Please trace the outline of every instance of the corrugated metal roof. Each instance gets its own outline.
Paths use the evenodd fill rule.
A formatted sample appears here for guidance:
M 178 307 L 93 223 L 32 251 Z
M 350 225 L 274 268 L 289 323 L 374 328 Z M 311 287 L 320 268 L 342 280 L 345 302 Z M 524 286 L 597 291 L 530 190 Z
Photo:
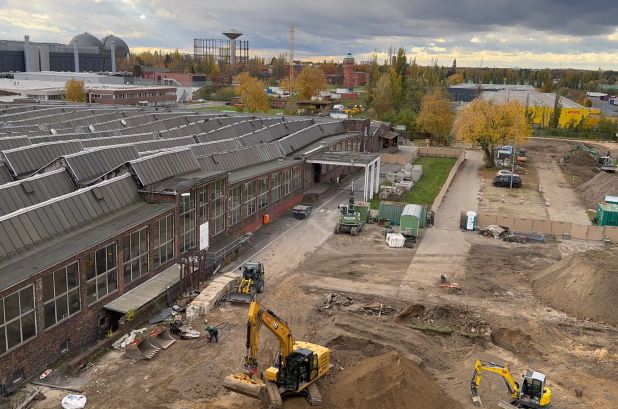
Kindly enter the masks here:
M 215 171 L 216 170 L 230 171 L 243 168 L 265 162 L 278 159 L 282 156 L 278 147 L 274 144 L 265 144 L 254 146 L 237 150 L 206 156 L 198 157 L 197 159 L 202 169 Z
M 209 121 L 214 124 L 215 122 L 220 126 L 208 132 L 195 135 L 196 138 L 200 143 L 204 143 L 234 138 L 253 132 L 264 127 L 261 120 L 244 120 L 233 124 L 223 125 L 221 119 Z M 236 117 L 237 120 L 240 117 Z
M 13 175 L 18 177 L 32 173 L 40 169 L 61 156 L 82 151 L 83 147 L 80 141 L 68 141 L 64 142 L 53 142 L 28 146 L 2 151 L 2 155 L 6 164 Z
M 4 137 L 0 138 L 0 151 L 2 151 L 17 148 L 19 147 L 31 145 L 30 139 L 26 136 L 17 136 L 13 137 Z
M 68 170 L 78 185 L 83 185 L 88 184 L 124 163 L 139 158 L 138 152 L 134 146 L 130 145 L 122 145 L 118 146 L 113 146 L 84 151 L 69 155 L 65 155 L 62 159 L 66 165 Z
M 142 200 L 130 175 L 126 174 L 100 183 L 94 186 L 76 191 L 0 217 L 0 260 L 7 258 L 24 251 L 45 241 L 52 239 L 114 212 L 118 211 L 129 205 Z
M 129 162 L 132 172 L 138 180 L 141 186 L 144 187 L 171 177 L 199 171 L 200 167 L 194 156 L 189 149 L 179 149 L 174 151 L 163 152 L 138 159 Z
M 14 182 L 5 184 L 0 186 L 0 216 L 14 212 L 22 208 L 28 207 L 71 192 L 77 190 L 64 167 L 53 171 Z
M 175 206 L 171 204 L 149 204 L 136 202 L 84 226 L 50 240 L 40 243 L 35 247 L 30 248 L 19 254 L 0 261 L 0 288 L 6 288 L 14 285 L 46 269 L 56 265 L 73 256 L 92 248 L 105 241 L 117 236 L 119 232 L 125 231 L 170 211 Z
M 133 143 L 133 145 L 137 150 L 139 152 L 147 152 L 173 148 L 182 146 L 191 145 L 196 143 L 195 139 L 191 136 L 185 136 L 187 137 L 161 139 L 150 141 L 141 142 Z
M 316 124 L 282 138 L 278 142 L 280 148 L 284 151 L 286 155 L 290 154 L 306 146 L 315 142 L 321 138 L 338 134 L 345 133 L 345 127 L 342 121 L 335 121 L 337 122 L 332 122 Z
M 122 136 L 116 136 L 112 137 L 88 139 L 80 140 L 85 149 L 105 146 L 136 143 L 137 142 L 152 141 L 157 139 L 155 134 L 151 133 L 144 133 L 142 134 L 138 134 Z
M 9 171 L 4 163 L 0 163 L 0 185 L 14 181 Z
M 205 143 L 190 145 L 189 148 L 195 157 L 205 156 L 221 152 L 229 151 L 239 149 L 243 147 L 237 139 L 226 139 L 228 140 L 223 140 Z

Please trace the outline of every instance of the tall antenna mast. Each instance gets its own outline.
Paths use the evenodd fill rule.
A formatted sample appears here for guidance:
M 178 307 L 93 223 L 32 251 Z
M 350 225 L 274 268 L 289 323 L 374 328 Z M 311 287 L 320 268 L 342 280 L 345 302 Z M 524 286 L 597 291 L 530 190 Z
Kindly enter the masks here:
M 289 80 L 290 86 L 291 88 L 293 82 L 294 76 L 294 59 L 295 37 L 295 24 L 293 23 L 291 24 L 290 35 L 290 59 L 289 76 Z

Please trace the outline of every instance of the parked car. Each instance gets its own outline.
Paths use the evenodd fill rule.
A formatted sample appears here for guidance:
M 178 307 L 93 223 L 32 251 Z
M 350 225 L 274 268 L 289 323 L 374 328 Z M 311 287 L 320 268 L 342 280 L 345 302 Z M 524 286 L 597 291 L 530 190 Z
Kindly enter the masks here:
M 521 178 L 517 175 L 501 175 L 495 177 L 493 181 L 493 185 L 499 187 L 511 187 L 511 178 L 512 180 L 512 187 L 517 188 L 522 188 L 522 183 Z
M 512 173 L 512 171 L 503 169 L 504 170 L 499 170 L 496 175 L 497 176 L 511 176 L 509 175 L 519 176 L 519 174 Z

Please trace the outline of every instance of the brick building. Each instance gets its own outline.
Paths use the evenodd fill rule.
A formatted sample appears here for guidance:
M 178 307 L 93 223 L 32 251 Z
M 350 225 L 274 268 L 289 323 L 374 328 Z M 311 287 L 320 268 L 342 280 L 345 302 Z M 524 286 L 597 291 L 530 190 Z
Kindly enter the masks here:
M 322 121 L 276 117 L 222 116 L 215 114 L 149 113 L 135 109 L 7 105 L 0 108 L 0 120 L 7 124 L 0 132 L 0 336 L 0 385 L 5 393 L 59 359 L 78 352 L 117 329 L 125 311 L 115 307 L 133 288 L 148 284 L 152 278 L 166 275 L 175 288 L 187 280 L 170 267 L 189 254 L 206 255 L 231 239 L 261 227 L 267 214 L 273 220 L 299 202 L 308 187 L 346 169 L 330 169 L 306 162 L 312 155 L 328 150 L 364 151 L 381 145 L 369 131 L 369 120 Z

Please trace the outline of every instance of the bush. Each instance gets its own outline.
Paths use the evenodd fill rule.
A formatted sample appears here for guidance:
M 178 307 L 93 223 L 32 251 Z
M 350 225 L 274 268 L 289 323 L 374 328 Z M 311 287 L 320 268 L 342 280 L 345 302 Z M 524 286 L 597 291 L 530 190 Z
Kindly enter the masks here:
M 214 94 L 213 94 L 211 99 L 215 101 L 230 101 L 233 97 L 237 96 L 237 94 L 235 88 L 231 87 L 226 87 L 218 89 Z

